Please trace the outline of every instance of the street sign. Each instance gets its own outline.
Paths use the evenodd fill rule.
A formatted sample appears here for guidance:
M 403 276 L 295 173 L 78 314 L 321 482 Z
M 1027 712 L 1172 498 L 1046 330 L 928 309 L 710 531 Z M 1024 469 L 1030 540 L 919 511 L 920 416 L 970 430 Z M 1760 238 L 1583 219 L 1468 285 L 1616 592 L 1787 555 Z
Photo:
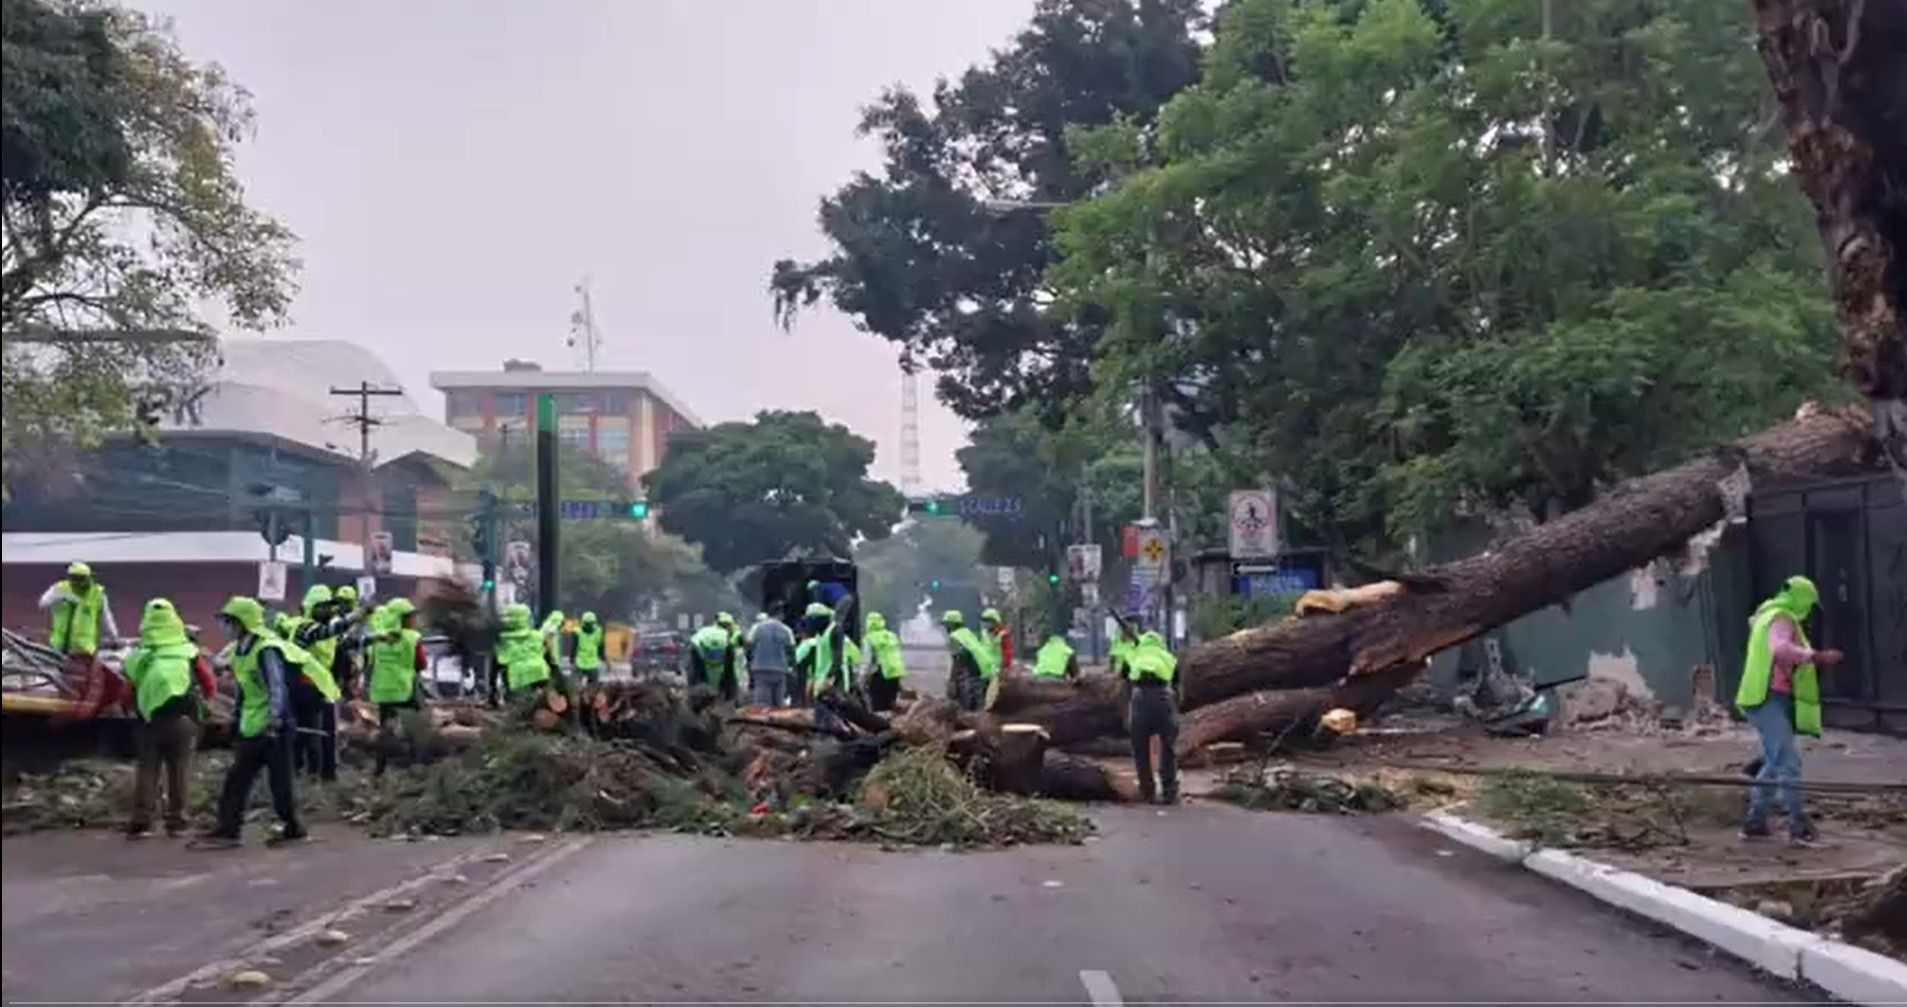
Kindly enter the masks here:
M 999 590 L 1003 593 L 1009 593 L 1013 591 L 1016 579 L 1014 568 L 1006 566 L 1001 566 L 996 569 L 996 579 Z
M 366 568 L 373 574 L 389 574 L 393 572 L 394 552 L 394 539 L 390 532 L 379 532 L 374 534 L 369 546 L 369 561 Z
M 1067 578 L 1076 582 L 1094 582 L 1102 575 L 1102 549 L 1097 543 L 1069 545 L 1067 549 Z
M 1280 549 L 1276 496 L 1274 490 L 1234 490 L 1229 496 L 1228 511 L 1230 555 L 1235 559 L 1261 559 L 1275 557 Z
M 1156 527 L 1143 527 L 1138 529 L 1137 555 L 1133 567 L 1135 579 L 1149 586 L 1164 581 L 1169 564 L 1169 550 L 1164 529 Z
M 286 597 L 288 572 L 286 563 L 279 561 L 264 561 L 259 564 L 257 598 L 261 601 L 282 602 Z
M 517 599 L 516 586 L 513 582 L 501 581 L 494 585 L 495 603 L 498 608 L 503 608 L 515 603 Z

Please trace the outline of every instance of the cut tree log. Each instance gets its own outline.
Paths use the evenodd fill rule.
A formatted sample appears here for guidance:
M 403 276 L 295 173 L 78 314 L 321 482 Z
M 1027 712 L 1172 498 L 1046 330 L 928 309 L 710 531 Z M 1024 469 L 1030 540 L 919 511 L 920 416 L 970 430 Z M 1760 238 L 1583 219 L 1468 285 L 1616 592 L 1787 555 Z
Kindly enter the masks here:
M 1062 800 L 1137 803 L 1141 798 L 1135 775 L 1113 771 L 1095 759 L 1049 751 L 1045 756 L 1039 793 L 1045 797 Z
M 1790 173 L 1816 208 L 1818 228 L 1828 255 L 1843 338 L 1839 363 L 1842 375 L 1872 403 L 1878 436 L 1907 491 L 1907 3 L 1836 0 L 1753 0 L 1759 47 L 1779 104 L 1790 157 Z
M 1361 677 L 1382 675 L 1332 701 L 1362 714 L 1414 677 L 1428 657 L 1655 559 L 1682 550 L 1689 539 L 1721 522 L 1726 514 L 1720 481 L 1744 468 L 1756 483 L 1802 480 L 1873 469 L 1877 456 L 1871 418 L 1861 409 L 1811 413 L 1663 472 L 1627 481 L 1587 507 L 1517 535 L 1490 551 L 1425 571 L 1415 581 L 1437 588 L 1409 590 L 1347 612 L 1294 619 L 1241 631 L 1190 649 L 1179 662 L 1187 711 L 1255 693 L 1336 689 Z M 1013 719 L 1045 726 L 1056 748 L 1120 730 L 1117 696 L 1083 680 L 1068 696 L 1054 698 L 1053 683 L 1005 686 L 996 706 L 1014 709 Z M 1214 713 L 1189 715 L 1178 747 L 1204 741 L 1241 739 L 1288 724 L 1297 710 L 1313 707 L 1324 691 L 1297 697 L 1242 700 Z
M 1400 666 L 1378 674 L 1353 677 L 1334 686 L 1306 689 L 1266 690 L 1244 694 L 1193 710 L 1183 718 L 1175 749 L 1186 766 L 1203 764 L 1201 750 L 1210 744 L 1231 741 L 1244 742 L 1249 746 L 1267 732 L 1278 732 L 1281 741 L 1308 738 L 1325 712 L 1339 708 L 1348 709 L 1362 717 L 1375 710 L 1378 705 L 1418 674 L 1422 666 Z

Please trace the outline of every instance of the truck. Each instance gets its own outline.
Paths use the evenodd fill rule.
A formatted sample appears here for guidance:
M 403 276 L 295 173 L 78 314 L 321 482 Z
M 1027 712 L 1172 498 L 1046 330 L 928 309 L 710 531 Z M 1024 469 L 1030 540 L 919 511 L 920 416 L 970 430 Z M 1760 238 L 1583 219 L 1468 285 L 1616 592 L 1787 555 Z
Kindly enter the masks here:
M 846 594 L 858 597 L 859 591 L 857 567 L 852 562 L 829 558 L 775 561 L 762 564 L 760 571 L 759 597 L 761 609 L 792 627 L 798 623 L 812 598 L 807 584 L 811 582 L 843 588 Z M 862 638 L 860 605 L 853 605 L 846 614 L 846 634 L 857 641 Z

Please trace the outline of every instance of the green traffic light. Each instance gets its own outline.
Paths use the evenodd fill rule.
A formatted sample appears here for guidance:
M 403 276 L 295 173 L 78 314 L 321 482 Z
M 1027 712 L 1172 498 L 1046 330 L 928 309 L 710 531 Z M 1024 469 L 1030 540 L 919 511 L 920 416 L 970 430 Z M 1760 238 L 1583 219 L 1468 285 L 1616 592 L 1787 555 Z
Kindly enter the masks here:
M 495 589 L 495 581 L 492 579 L 487 579 L 482 582 L 482 590 L 487 592 Z
M 634 501 L 629 504 L 628 509 L 629 516 L 634 519 L 645 519 L 649 513 L 649 506 L 646 501 Z
M 1049 585 L 1057 586 L 1060 582 L 1061 579 L 1059 574 L 1055 573 L 1049 573 L 1047 579 Z
M 941 503 L 937 500 L 929 500 L 926 504 L 926 511 L 931 515 L 939 515 Z
M 930 589 L 937 591 L 941 588 L 941 581 L 937 580 L 930 581 Z

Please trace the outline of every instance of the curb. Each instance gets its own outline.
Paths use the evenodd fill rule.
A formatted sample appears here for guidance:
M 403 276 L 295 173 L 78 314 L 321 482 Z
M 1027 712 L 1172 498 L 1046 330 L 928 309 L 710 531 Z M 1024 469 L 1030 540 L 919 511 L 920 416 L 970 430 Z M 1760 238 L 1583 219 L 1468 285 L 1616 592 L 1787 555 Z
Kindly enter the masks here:
M 1547 849 L 1512 839 L 1487 826 L 1438 810 L 1424 814 L 1419 824 L 1462 845 L 1578 889 L 1602 901 L 1686 933 L 1783 979 L 1808 981 L 1842 1000 L 1867 1005 L 1907 1003 L 1907 965 L 1864 949 L 1786 925 L 1754 913 L 1635 873 L 1618 869 L 1561 850 Z

